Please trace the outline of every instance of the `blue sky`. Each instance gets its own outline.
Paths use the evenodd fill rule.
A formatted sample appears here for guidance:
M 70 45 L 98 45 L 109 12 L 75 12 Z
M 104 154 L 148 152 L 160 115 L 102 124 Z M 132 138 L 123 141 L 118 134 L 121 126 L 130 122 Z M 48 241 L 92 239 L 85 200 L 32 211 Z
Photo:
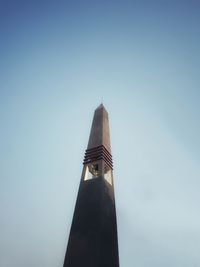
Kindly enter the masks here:
M 199 207 L 200 169 L 199 165 L 200 155 L 199 92 L 200 76 L 200 6 L 199 1 L 172 1 L 168 0 L 142 1 L 0 1 L 0 116 L 1 120 L 0 143 L 0 267 L 62 267 L 66 246 L 82 169 L 82 162 L 89 135 L 94 110 L 102 100 L 110 115 L 111 142 L 114 161 L 114 177 L 117 209 L 120 259 L 121 267 L 135 266 L 140 267 L 189 267 L 200 267 L 200 218 Z

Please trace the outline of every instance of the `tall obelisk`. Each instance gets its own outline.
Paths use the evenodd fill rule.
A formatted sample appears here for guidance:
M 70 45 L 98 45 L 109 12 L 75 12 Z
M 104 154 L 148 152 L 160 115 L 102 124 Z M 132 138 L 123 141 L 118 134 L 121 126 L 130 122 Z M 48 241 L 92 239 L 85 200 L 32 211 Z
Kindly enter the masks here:
M 113 168 L 110 141 L 108 114 L 102 103 L 95 111 L 87 149 L 85 153 L 83 170 L 73 218 L 63 267 L 119 267 L 118 244 L 115 202 L 113 180 Z

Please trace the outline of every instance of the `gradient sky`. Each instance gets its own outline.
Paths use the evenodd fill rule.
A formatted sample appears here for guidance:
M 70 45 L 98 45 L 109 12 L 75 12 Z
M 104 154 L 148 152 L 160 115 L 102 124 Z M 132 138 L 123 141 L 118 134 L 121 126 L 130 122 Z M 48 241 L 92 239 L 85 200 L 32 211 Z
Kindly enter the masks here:
M 200 2 L 192 0 L 122 1 L 103 0 L 61 1 L 19 1 L 0 0 L 0 119 L 1 123 L 0 140 L 0 267 L 62 267 L 77 193 L 82 169 L 82 162 L 89 135 L 94 110 L 102 100 L 109 113 L 112 150 L 114 161 L 114 176 L 118 226 L 120 261 L 122 267 L 200 267 L 200 213 L 199 209 L 200 197 L 200 125 L 199 121 L 200 111 Z

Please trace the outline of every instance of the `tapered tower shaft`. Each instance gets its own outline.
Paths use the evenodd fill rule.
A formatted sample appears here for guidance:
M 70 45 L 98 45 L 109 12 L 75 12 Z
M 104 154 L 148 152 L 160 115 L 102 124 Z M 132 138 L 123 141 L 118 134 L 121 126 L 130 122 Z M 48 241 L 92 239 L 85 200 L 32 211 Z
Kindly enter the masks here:
M 87 149 L 85 153 L 83 170 L 79 189 L 73 218 L 63 267 L 119 267 L 117 229 L 113 179 L 113 168 L 110 141 L 108 115 L 102 103 L 95 111 Z

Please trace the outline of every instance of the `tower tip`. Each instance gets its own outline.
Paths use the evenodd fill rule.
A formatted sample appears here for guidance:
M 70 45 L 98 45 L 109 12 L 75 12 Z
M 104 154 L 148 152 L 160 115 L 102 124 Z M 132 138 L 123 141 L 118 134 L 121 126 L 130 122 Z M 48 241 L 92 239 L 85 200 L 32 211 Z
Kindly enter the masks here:
M 101 103 L 97 108 L 98 109 L 105 108 L 102 102 Z
M 90 149 L 103 145 L 109 152 L 111 151 L 110 144 L 109 128 L 108 113 L 103 104 L 102 102 L 96 109 L 94 113 L 94 115 L 91 130 L 88 145 L 88 147 L 86 148 Z
M 107 112 L 107 111 L 103 103 L 101 101 L 101 103 L 96 109 L 96 111 L 102 109 Z

